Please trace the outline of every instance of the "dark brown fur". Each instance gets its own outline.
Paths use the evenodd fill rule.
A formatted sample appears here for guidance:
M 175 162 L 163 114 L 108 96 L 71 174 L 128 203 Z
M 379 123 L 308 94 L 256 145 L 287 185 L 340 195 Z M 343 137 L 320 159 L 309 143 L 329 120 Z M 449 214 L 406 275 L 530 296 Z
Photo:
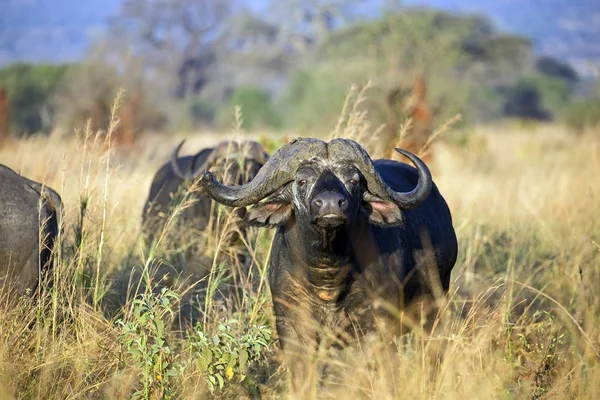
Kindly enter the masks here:
M 25 294 L 35 290 L 44 271 L 52 268 L 52 253 L 55 249 L 55 240 L 58 234 L 62 205 L 60 197 L 56 192 L 49 188 L 21 176 L 6 166 L 0 165 L 0 232 L 0 270 L 5 284 L 15 283 L 18 293 Z

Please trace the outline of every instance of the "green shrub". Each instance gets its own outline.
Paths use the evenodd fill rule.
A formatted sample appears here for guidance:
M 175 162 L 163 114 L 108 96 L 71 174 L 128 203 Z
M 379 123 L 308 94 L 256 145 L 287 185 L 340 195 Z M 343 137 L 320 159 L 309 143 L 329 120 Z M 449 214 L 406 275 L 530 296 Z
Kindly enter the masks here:
M 551 118 L 550 113 L 543 107 L 541 94 L 538 87 L 532 82 L 525 80 L 521 80 L 504 90 L 504 104 L 503 109 L 505 116 L 514 117 L 525 119 L 546 120 Z
M 518 80 L 514 85 L 510 86 L 503 91 L 504 99 L 504 110 L 506 115 L 529 119 L 543 120 L 550 119 L 559 114 L 567 105 L 570 99 L 571 94 L 571 90 L 568 84 L 564 81 L 551 77 L 540 75 L 532 75 Z
M 9 100 L 11 128 L 17 135 L 28 135 L 38 132 L 49 132 L 52 126 L 56 112 L 51 100 L 57 88 L 67 72 L 71 67 L 67 65 L 46 65 L 14 64 L 0 70 L 0 87 L 4 88 Z
M 148 293 L 133 301 L 131 316 L 125 320 L 121 319 L 116 322 L 121 329 L 120 338 L 121 345 L 139 370 L 140 386 L 133 395 L 134 398 L 149 399 L 153 395 L 163 399 L 175 398 L 177 391 L 176 379 L 183 373 L 183 366 L 176 361 L 177 355 L 168 344 L 167 339 L 168 325 L 173 316 L 172 303 L 179 300 L 178 294 L 167 289 L 163 288 L 159 294 Z
M 291 78 L 286 92 L 282 100 L 282 109 L 286 124 L 299 130 L 322 129 L 332 129 L 336 122 L 350 84 L 350 79 L 328 68 L 321 68 L 308 71 L 301 71 L 294 74 Z
M 226 382 L 235 378 L 241 382 L 246 378 L 250 363 L 260 360 L 264 352 L 269 346 L 271 338 L 271 331 L 268 327 L 252 325 L 240 334 L 241 323 L 235 319 L 229 319 L 217 326 L 217 332 L 211 336 L 202 331 L 199 323 L 195 326 L 193 334 L 188 336 L 188 340 L 192 356 L 196 363 L 197 370 L 204 374 L 211 393 L 223 389 Z
M 226 126 L 231 124 L 235 107 L 240 107 L 242 112 L 242 122 L 240 128 L 247 130 L 262 128 L 279 128 L 281 125 L 281 121 L 267 93 L 263 89 L 252 86 L 243 86 L 234 90 L 229 100 L 228 105 L 221 110 L 220 120 L 220 124 Z

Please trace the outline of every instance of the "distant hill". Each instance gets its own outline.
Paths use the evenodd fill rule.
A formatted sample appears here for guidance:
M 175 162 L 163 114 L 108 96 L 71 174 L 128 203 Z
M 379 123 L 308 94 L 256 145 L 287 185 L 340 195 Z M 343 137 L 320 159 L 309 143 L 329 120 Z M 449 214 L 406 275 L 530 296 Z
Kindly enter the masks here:
M 80 59 L 94 36 L 101 33 L 105 26 L 105 22 L 108 16 L 116 12 L 123 0 L 0 0 L 0 65 L 17 61 L 37 62 L 44 61 L 54 62 L 69 61 Z
M 590 67 L 589 62 L 595 62 L 596 68 L 600 68 L 600 0 L 406 0 L 403 4 L 426 5 L 445 10 L 461 12 L 478 13 L 489 16 L 497 25 L 501 29 L 518 33 L 533 39 L 539 51 L 546 54 L 551 55 L 568 62 L 581 72 L 589 71 Z
M 76 60 L 82 57 L 91 40 L 104 29 L 107 18 L 116 12 L 123 0 L 0 0 L 0 65 L 16 61 L 49 61 L 54 62 Z M 600 65 L 600 0 L 405 0 L 403 4 L 426 6 L 460 12 L 474 12 L 487 15 L 502 29 L 522 34 L 533 39 L 539 51 L 567 61 L 581 71 L 586 71 L 588 61 L 595 61 L 596 65 Z M 264 0 L 251 0 L 250 3 L 264 3 Z

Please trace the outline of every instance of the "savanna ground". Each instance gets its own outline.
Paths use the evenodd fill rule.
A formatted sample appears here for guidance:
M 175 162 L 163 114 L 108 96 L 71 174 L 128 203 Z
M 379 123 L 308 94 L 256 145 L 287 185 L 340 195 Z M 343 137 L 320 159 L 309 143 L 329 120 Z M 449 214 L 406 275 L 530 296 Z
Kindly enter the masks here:
M 206 276 L 170 266 L 166 232 L 152 250 L 144 249 L 140 232 L 141 213 L 154 173 L 182 137 L 147 136 L 132 148 L 112 151 L 101 134 L 83 131 L 75 138 L 58 134 L 10 142 L 0 150 L 0 161 L 28 177 L 48 184 L 62 195 L 64 206 L 63 250 L 52 273 L 53 287 L 42 287 L 37 300 L 23 298 L 17 306 L 0 313 L 0 397 L 52 399 L 201 398 L 208 396 L 235 398 L 281 398 L 289 394 L 284 366 L 279 362 L 271 302 L 265 278 L 271 232 L 252 229 L 248 245 L 253 261 L 247 273 L 220 255 L 225 250 L 223 229 L 189 244 L 204 249 L 203 266 L 211 272 Z M 557 126 L 507 127 L 478 127 L 464 141 L 442 141 L 435 145 L 434 178 L 452 210 L 460 250 L 448 298 L 440 301 L 441 309 L 430 334 L 416 327 L 398 343 L 395 357 L 379 357 L 376 343 L 334 356 L 322 351 L 316 363 L 329 364 L 337 373 L 327 375 L 315 391 L 322 397 L 350 398 L 531 399 L 600 399 L 600 131 L 574 138 Z M 371 152 L 377 140 L 352 114 L 333 134 L 356 138 Z M 201 133 L 190 137 L 182 153 L 191 154 L 226 137 L 224 133 Z M 284 142 L 281 136 L 268 137 L 270 153 Z M 184 314 L 196 308 L 193 327 Z M 164 231 L 177 230 L 174 217 Z

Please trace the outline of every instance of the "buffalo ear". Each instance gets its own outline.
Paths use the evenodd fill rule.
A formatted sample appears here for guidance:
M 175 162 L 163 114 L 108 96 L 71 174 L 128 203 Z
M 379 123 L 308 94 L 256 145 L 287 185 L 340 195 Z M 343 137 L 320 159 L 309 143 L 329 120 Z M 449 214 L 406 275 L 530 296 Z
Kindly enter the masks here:
M 383 200 L 369 193 L 365 193 L 363 207 L 369 216 L 370 223 L 379 226 L 388 227 L 399 226 L 403 225 L 405 221 L 403 212 L 396 204 L 390 201 Z
M 255 226 L 273 228 L 285 224 L 292 217 L 293 211 L 291 200 L 286 190 L 276 192 L 276 193 L 260 201 L 247 211 L 244 219 L 245 223 L 251 226 Z

